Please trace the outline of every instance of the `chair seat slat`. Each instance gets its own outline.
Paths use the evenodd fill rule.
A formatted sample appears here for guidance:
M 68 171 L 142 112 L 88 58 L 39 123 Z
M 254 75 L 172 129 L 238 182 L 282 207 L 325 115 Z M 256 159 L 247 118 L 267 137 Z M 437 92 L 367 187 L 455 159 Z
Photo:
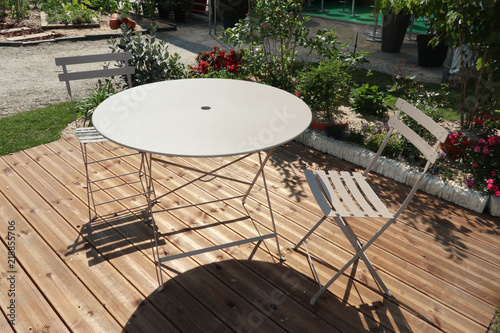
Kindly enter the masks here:
M 352 196 L 355 200 L 358 205 L 362 208 L 363 215 L 370 216 L 376 216 L 378 215 L 373 209 L 370 204 L 365 198 L 363 194 L 359 191 L 357 183 L 359 181 L 363 181 L 363 178 L 356 178 L 348 172 L 341 172 L 341 176 L 342 176 Z
M 339 174 L 335 172 L 330 171 L 328 175 L 331 182 L 334 186 L 339 196 L 342 201 L 347 207 L 349 211 L 349 215 L 341 214 L 343 216 L 357 216 L 363 213 L 352 199 L 350 195 L 347 191 L 343 182 Z
M 360 173 L 353 173 L 353 175 L 361 189 L 364 193 L 364 197 L 369 200 L 371 204 L 376 210 L 376 215 L 370 217 L 377 217 L 392 218 L 394 214 L 390 213 L 384 204 L 373 190 L 366 180 L 366 178 Z

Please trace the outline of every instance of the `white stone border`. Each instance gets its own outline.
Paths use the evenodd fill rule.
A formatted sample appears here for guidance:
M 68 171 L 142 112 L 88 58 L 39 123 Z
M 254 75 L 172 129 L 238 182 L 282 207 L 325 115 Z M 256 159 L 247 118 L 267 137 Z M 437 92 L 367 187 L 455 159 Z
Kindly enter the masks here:
M 492 216 L 500 216 L 500 198 L 492 197 L 465 187 L 458 184 L 446 183 L 437 177 L 428 174 L 424 178 L 420 190 L 456 204 L 479 213 L 483 213 L 487 205 Z M 318 150 L 360 166 L 366 167 L 375 153 L 367 149 L 328 137 L 308 128 L 305 132 L 295 139 L 296 141 Z M 400 182 L 412 186 L 421 172 L 406 164 L 383 157 L 381 157 L 378 164 L 374 167 L 373 171 Z

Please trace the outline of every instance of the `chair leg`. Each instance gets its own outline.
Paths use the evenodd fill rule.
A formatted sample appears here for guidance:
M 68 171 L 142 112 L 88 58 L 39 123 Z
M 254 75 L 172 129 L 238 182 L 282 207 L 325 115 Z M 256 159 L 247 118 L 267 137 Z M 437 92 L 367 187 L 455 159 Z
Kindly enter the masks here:
M 355 234 L 347 222 L 343 218 L 337 217 L 339 218 L 334 218 L 337 223 L 349 241 L 356 252 L 360 251 L 363 245 L 359 238 Z M 390 296 L 390 292 L 388 290 L 386 286 L 376 271 L 365 253 L 363 251 L 358 258 L 359 259 L 363 260 L 369 271 L 376 282 L 383 291 Z
M 364 254 L 364 253 L 373 243 L 390 225 L 396 221 L 395 219 L 389 219 L 386 223 L 363 247 L 359 249 L 355 255 L 331 278 L 311 299 L 310 304 L 314 305 L 316 301 L 329 287 L 334 281 L 344 273 L 346 269 L 350 266 Z M 389 296 L 393 296 L 388 290 L 384 292 Z
M 291 248 L 294 250 L 298 249 L 305 240 L 313 233 L 326 218 L 326 216 L 323 216 L 309 231 L 296 245 Z
M 88 207 L 89 221 L 93 221 L 97 219 L 97 214 L 94 197 L 93 198 L 92 183 L 89 176 L 88 164 L 88 160 L 87 149 L 86 144 L 81 144 L 81 150 L 84 163 L 85 170 L 86 176 L 86 185 L 87 195 Z M 94 213 L 92 217 L 92 212 Z

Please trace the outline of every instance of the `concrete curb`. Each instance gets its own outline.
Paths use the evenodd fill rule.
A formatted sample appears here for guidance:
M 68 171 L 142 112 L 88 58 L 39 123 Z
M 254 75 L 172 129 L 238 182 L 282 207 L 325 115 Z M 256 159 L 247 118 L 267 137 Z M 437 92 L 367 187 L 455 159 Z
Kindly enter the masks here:
M 485 212 L 485 208 L 488 206 L 489 213 L 493 216 L 500 216 L 500 198 L 490 196 L 467 188 L 458 184 L 450 183 L 446 183 L 437 177 L 427 174 L 424 178 L 420 190 L 479 213 Z M 366 167 L 375 153 L 364 148 L 331 138 L 323 135 L 310 129 L 309 129 L 294 140 L 318 150 L 360 166 Z M 379 162 L 373 170 L 378 173 L 402 183 L 412 186 L 420 175 L 420 171 L 404 163 L 381 157 Z

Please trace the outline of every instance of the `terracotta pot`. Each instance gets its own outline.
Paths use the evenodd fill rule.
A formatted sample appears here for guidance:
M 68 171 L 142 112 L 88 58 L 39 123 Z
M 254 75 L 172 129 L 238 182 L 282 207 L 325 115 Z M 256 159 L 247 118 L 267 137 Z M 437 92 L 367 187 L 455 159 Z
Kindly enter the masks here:
M 129 29 L 134 30 L 136 26 L 136 22 L 133 20 L 127 17 L 126 17 L 124 18 L 123 18 L 121 23 L 122 23 L 128 26 Z
M 117 13 L 113 13 L 111 16 L 109 23 L 109 27 L 113 29 L 118 29 L 120 26 L 120 15 Z
M 327 125 L 326 123 L 316 122 L 318 121 L 312 121 L 310 127 L 311 125 L 311 128 L 323 131 L 324 130 L 326 129 Z

